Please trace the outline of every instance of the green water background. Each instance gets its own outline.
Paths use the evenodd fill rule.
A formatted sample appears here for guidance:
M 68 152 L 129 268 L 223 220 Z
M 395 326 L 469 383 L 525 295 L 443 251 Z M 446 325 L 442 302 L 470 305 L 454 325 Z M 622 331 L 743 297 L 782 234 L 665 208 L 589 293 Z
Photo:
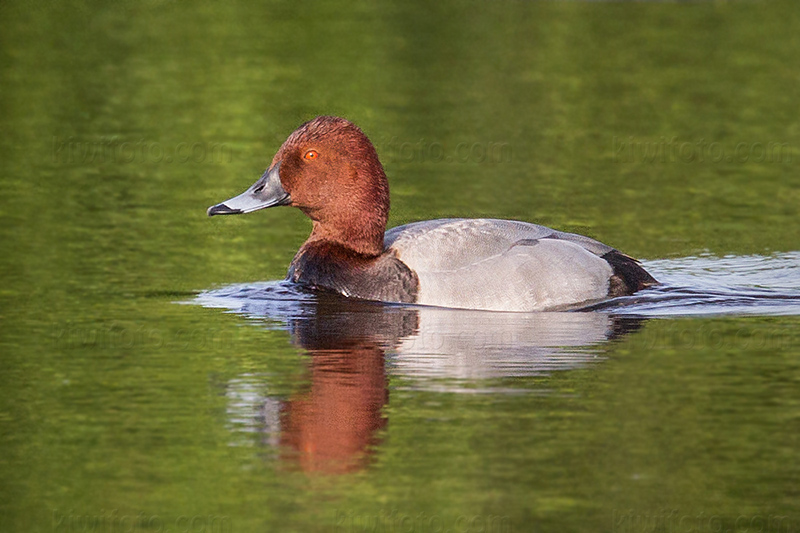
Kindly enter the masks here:
M 259 176 L 284 138 L 300 123 L 318 114 L 342 115 L 358 123 L 377 145 L 392 186 L 391 225 L 446 216 L 514 217 L 592 236 L 643 259 L 797 251 L 800 196 L 800 11 L 794 2 L 592 3 L 572 2 L 304 3 L 198 2 L 4 2 L 0 7 L 0 362 L 0 531 L 78 531 L 88 516 L 140 516 L 135 530 L 197 530 L 221 517 L 228 531 L 359 531 L 371 523 L 401 531 L 410 516 L 415 527 L 458 531 L 796 531 L 800 531 L 800 338 L 797 317 L 658 320 L 602 349 L 606 360 L 591 368 L 509 381 L 532 394 L 455 394 L 402 387 L 402 378 L 391 379 L 387 426 L 370 468 L 347 476 L 310 476 L 285 467 L 258 444 L 232 446 L 224 384 L 243 373 L 265 375 L 272 395 L 289 396 L 307 381 L 307 356 L 281 331 L 266 331 L 217 310 L 173 304 L 200 290 L 233 282 L 280 279 L 310 226 L 300 213 L 281 208 L 246 217 L 205 218 L 205 208 L 242 190 Z M 189 527 L 179 517 L 200 517 Z

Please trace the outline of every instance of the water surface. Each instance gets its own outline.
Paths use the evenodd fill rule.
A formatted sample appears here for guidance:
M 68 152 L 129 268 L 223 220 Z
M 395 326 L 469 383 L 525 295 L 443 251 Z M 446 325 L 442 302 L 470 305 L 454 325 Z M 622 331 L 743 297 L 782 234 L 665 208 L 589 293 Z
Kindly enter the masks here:
M 357 3 L 43 2 L 7 1 L 0 8 L 0 403 L 0 531 L 561 531 L 800 531 L 800 371 L 797 303 L 800 199 L 798 93 L 800 14 L 793 2 L 408 2 L 394 6 Z M 665 286 L 588 312 L 529 315 L 426 309 L 347 302 L 301 293 L 279 282 L 310 228 L 302 214 L 283 208 L 243 217 L 206 218 L 204 209 L 255 182 L 289 132 L 316 114 L 340 114 L 358 123 L 375 143 L 392 185 L 391 225 L 439 217 L 515 218 L 587 235 L 642 259 Z

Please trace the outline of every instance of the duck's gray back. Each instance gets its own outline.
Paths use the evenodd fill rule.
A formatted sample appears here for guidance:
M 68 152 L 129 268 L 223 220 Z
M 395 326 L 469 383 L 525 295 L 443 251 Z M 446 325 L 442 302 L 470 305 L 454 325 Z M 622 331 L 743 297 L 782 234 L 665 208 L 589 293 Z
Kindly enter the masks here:
M 556 231 L 546 227 L 518 221 L 489 219 L 440 219 L 409 224 L 391 229 L 385 234 L 385 246 L 420 278 L 417 303 L 453 307 L 513 311 L 531 311 L 569 307 L 606 298 L 609 291 L 609 280 L 614 273 L 609 263 L 600 257 L 614 249 L 588 237 Z

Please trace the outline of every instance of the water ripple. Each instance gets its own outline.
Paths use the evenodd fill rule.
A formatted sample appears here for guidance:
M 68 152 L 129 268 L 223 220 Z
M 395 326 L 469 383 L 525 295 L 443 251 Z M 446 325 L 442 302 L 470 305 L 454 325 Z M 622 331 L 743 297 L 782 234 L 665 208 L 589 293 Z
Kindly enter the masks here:
M 617 298 L 588 307 L 586 310 L 600 310 L 620 315 L 634 315 L 654 317 L 722 315 L 800 315 L 800 252 L 789 252 L 766 256 L 758 255 L 717 257 L 710 255 L 643 262 L 643 266 L 661 282 L 660 286 L 630 296 Z

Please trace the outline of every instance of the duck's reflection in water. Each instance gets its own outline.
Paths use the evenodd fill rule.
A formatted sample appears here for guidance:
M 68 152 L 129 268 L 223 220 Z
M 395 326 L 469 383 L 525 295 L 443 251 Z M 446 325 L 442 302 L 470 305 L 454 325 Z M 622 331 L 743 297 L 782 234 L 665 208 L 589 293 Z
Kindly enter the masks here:
M 305 318 L 293 319 L 290 325 L 293 341 L 309 353 L 309 382 L 306 388 L 291 396 L 282 406 L 280 442 L 292 451 L 303 470 L 335 473 L 356 470 L 368 461 L 368 452 L 377 442 L 378 431 L 387 424 L 382 410 L 388 401 L 389 391 L 385 363 L 385 349 L 416 330 L 416 312 L 396 308 L 386 310 L 377 305 L 363 302 L 343 302 L 338 298 L 324 298 L 318 302 L 316 313 Z
M 584 366 L 600 358 L 600 344 L 640 327 L 638 319 L 614 317 L 603 313 L 503 313 L 416 307 L 412 308 L 348 300 L 331 294 L 291 299 L 275 290 L 282 287 L 266 285 L 222 289 L 201 294 L 197 302 L 209 307 L 223 307 L 253 318 L 263 318 L 289 329 L 293 342 L 309 353 L 307 383 L 286 400 L 259 393 L 252 374 L 228 382 L 229 414 L 235 425 L 264 433 L 262 441 L 278 448 L 285 464 L 294 464 L 309 472 L 343 473 L 357 470 L 366 465 L 387 422 L 383 409 L 389 400 L 388 375 L 396 376 L 407 387 L 456 392 L 478 392 L 503 393 L 503 388 L 481 386 L 484 379 L 540 375 Z

